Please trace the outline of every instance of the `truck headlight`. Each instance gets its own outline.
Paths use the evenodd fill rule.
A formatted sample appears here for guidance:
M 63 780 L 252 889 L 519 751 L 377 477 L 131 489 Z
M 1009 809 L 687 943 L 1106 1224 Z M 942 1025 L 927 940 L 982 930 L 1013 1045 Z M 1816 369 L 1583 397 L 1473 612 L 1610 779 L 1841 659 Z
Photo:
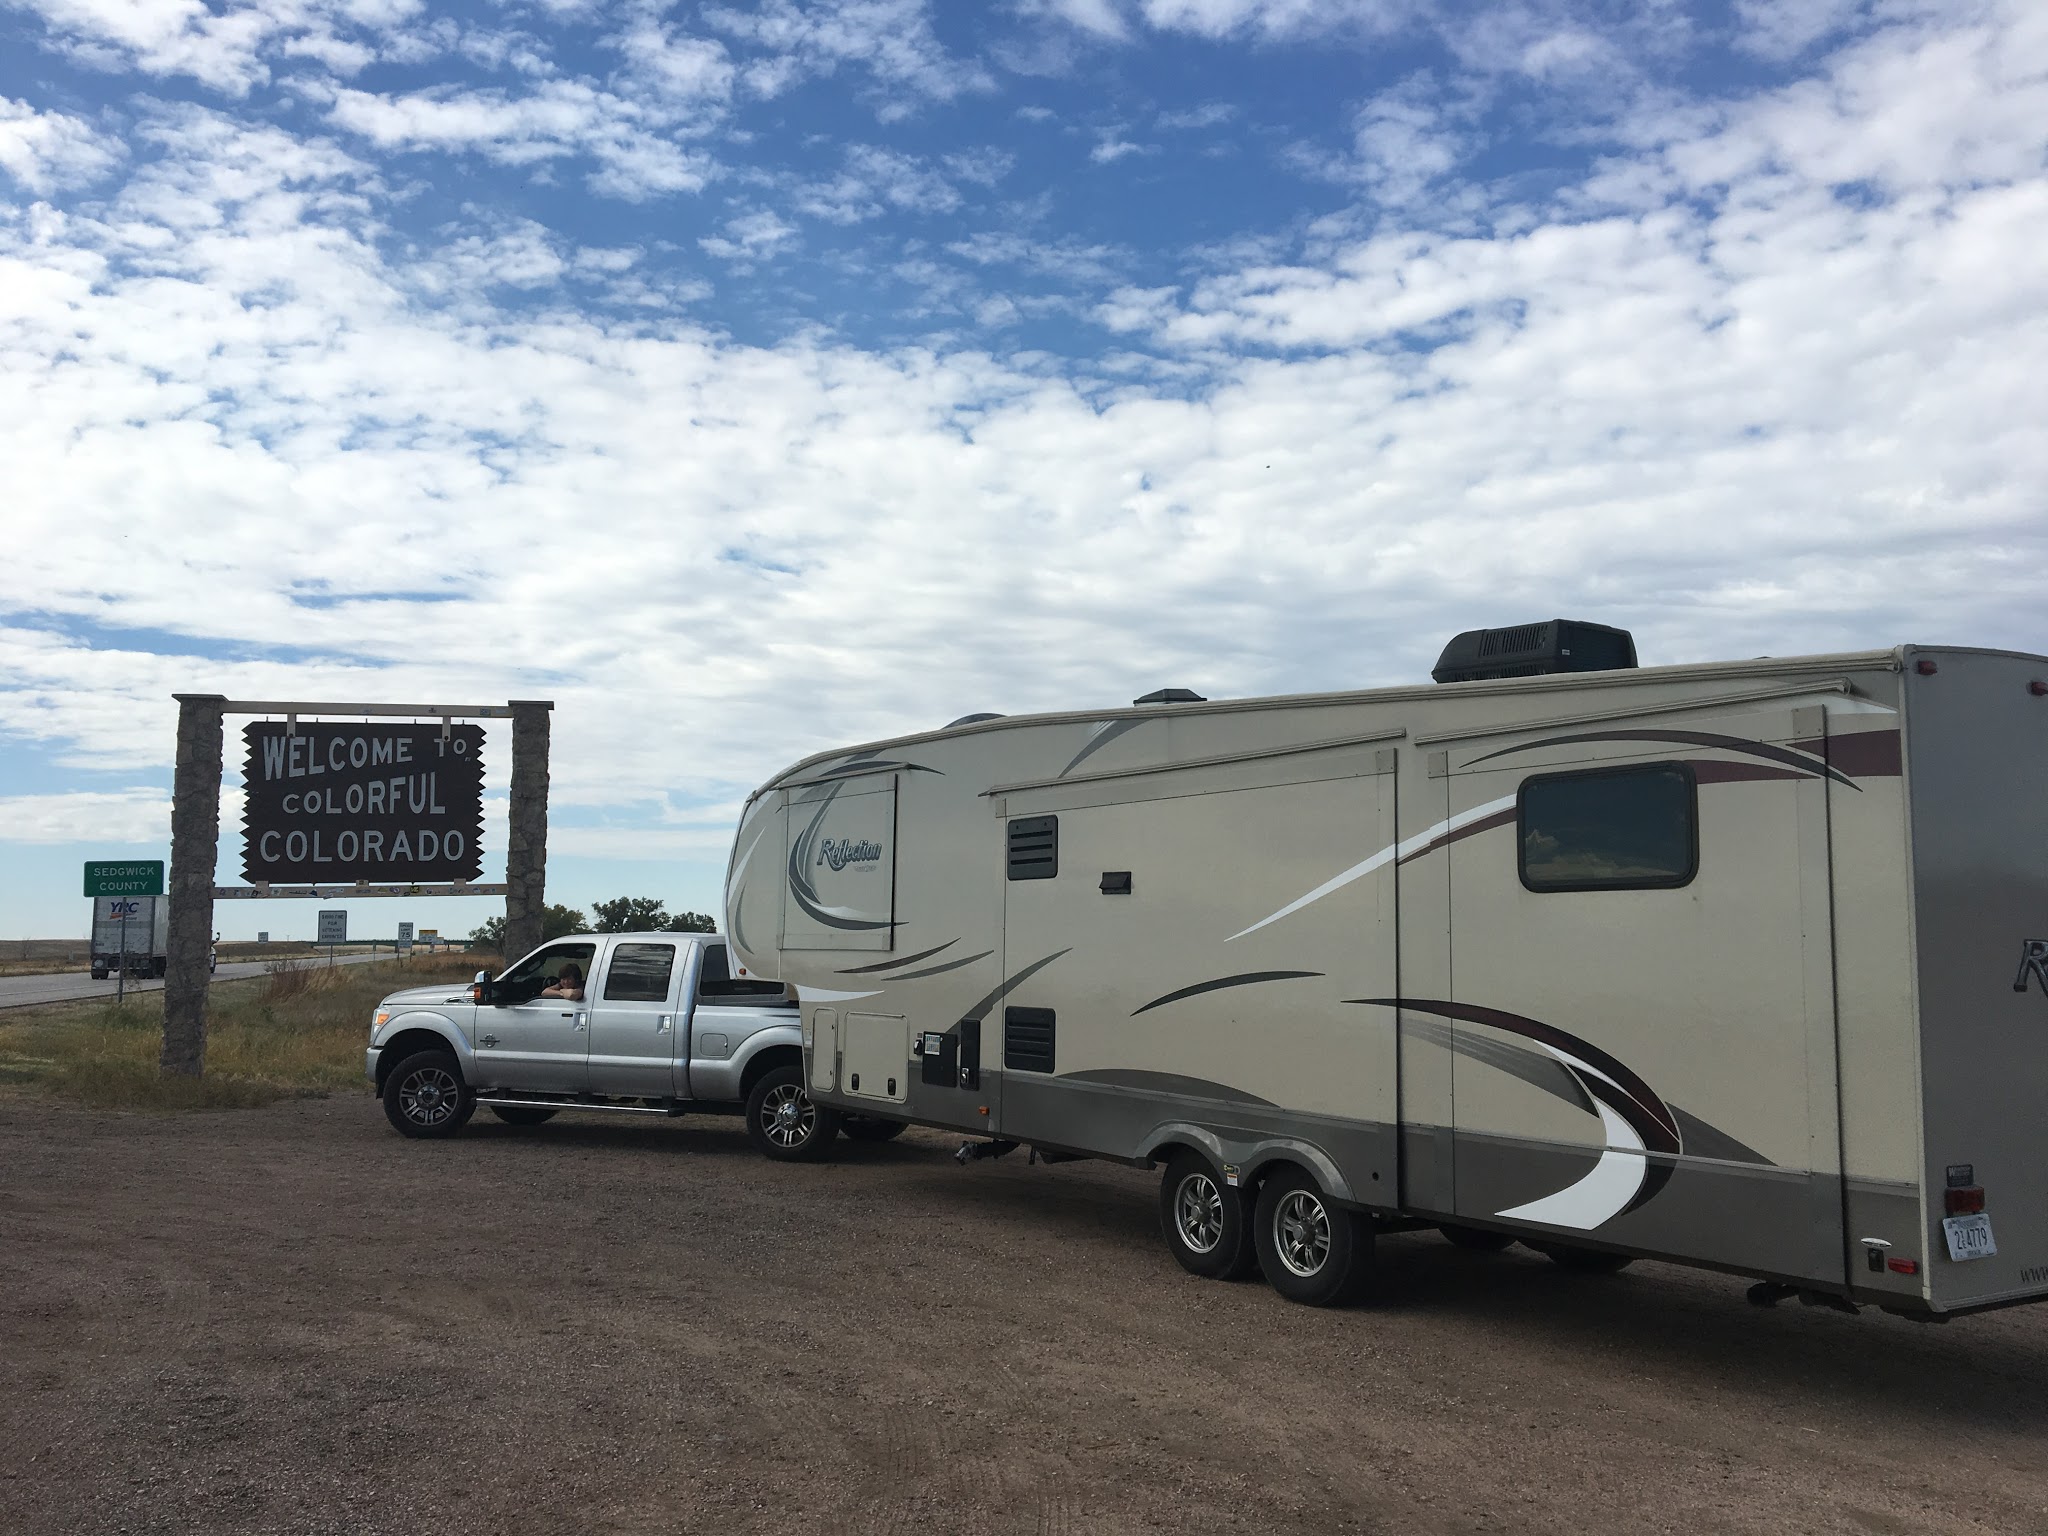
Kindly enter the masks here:
M 373 1022 L 373 1032 L 388 1023 L 392 1016 L 391 1010 L 380 1008 L 375 1014 Z

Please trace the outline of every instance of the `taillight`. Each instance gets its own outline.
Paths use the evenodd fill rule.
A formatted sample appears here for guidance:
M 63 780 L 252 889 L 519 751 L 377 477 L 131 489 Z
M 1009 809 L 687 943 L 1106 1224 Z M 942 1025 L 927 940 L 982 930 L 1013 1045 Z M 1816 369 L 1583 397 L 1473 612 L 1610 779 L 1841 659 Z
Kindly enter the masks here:
M 1945 1213 L 1950 1216 L 1982 1212 L 1985 1208 L 1984 1188 L 1977 1186 L 1944 1189 Z

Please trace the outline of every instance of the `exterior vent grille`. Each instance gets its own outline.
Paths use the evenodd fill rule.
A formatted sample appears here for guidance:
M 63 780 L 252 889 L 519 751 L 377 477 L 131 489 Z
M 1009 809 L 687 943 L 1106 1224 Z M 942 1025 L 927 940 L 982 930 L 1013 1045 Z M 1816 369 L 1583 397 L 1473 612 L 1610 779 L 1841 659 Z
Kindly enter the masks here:
M 1546 626 L 1538 624 L 1483 631 L 1479 653 L 1483 659 L 1508 653 L 1525 653 L 1539 649 L 1544 642 Z
M 1007 876 L 1008 880 L 1053 879 L 1058 874 L 1058 820 L 1055 815 L 1015 818 L 1008 823 Z
M 1055 1014 L 1052 1010 L 1023 1007 L 1010 1007 L 1005 1010 L 1004 1035 L 1004 1064 L 1006 1070 L 1051 1073 L 1055 1071 Z

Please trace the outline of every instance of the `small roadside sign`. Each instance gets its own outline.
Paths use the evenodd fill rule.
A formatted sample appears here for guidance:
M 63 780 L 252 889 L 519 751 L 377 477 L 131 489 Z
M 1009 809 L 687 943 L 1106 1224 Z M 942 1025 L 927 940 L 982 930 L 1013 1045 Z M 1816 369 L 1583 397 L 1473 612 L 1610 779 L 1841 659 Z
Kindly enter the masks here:
M 410 922 L 400 922 L 397 926 L 397 939 L 396 948 L 402 953 L 409 952 L 413 945 L 414 939 L 414 924 Z
M 117 896 L 161 896 L 164 891 L 165 865 L 163 861 L 86 861 L 83 867 L 83 894 L 90 898 Z
M 348 912 L 344 910 L 323 910 L 318 913 L 318 929 L 317 944 L 325 946 L 332 946 L 347 943 Z

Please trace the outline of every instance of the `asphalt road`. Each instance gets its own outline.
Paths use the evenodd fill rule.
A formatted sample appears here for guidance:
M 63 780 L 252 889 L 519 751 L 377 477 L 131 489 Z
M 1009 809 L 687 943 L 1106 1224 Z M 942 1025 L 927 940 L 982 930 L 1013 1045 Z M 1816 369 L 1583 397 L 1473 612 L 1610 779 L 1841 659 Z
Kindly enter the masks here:
M 86 971 L 0 978 L 0 1009 L 67 1001 L 115 997 L 119 983 L 113 978 L 95 982 Z M 215 981 L 263 975 L 269 962 L 222 963 L 214 974 Z M 346 965 L 393 959 L 389 953 L 337 956 L 335 964 Z M 163 981 L 130 979 L 126 983 L 127 993 L 162 990 Z

